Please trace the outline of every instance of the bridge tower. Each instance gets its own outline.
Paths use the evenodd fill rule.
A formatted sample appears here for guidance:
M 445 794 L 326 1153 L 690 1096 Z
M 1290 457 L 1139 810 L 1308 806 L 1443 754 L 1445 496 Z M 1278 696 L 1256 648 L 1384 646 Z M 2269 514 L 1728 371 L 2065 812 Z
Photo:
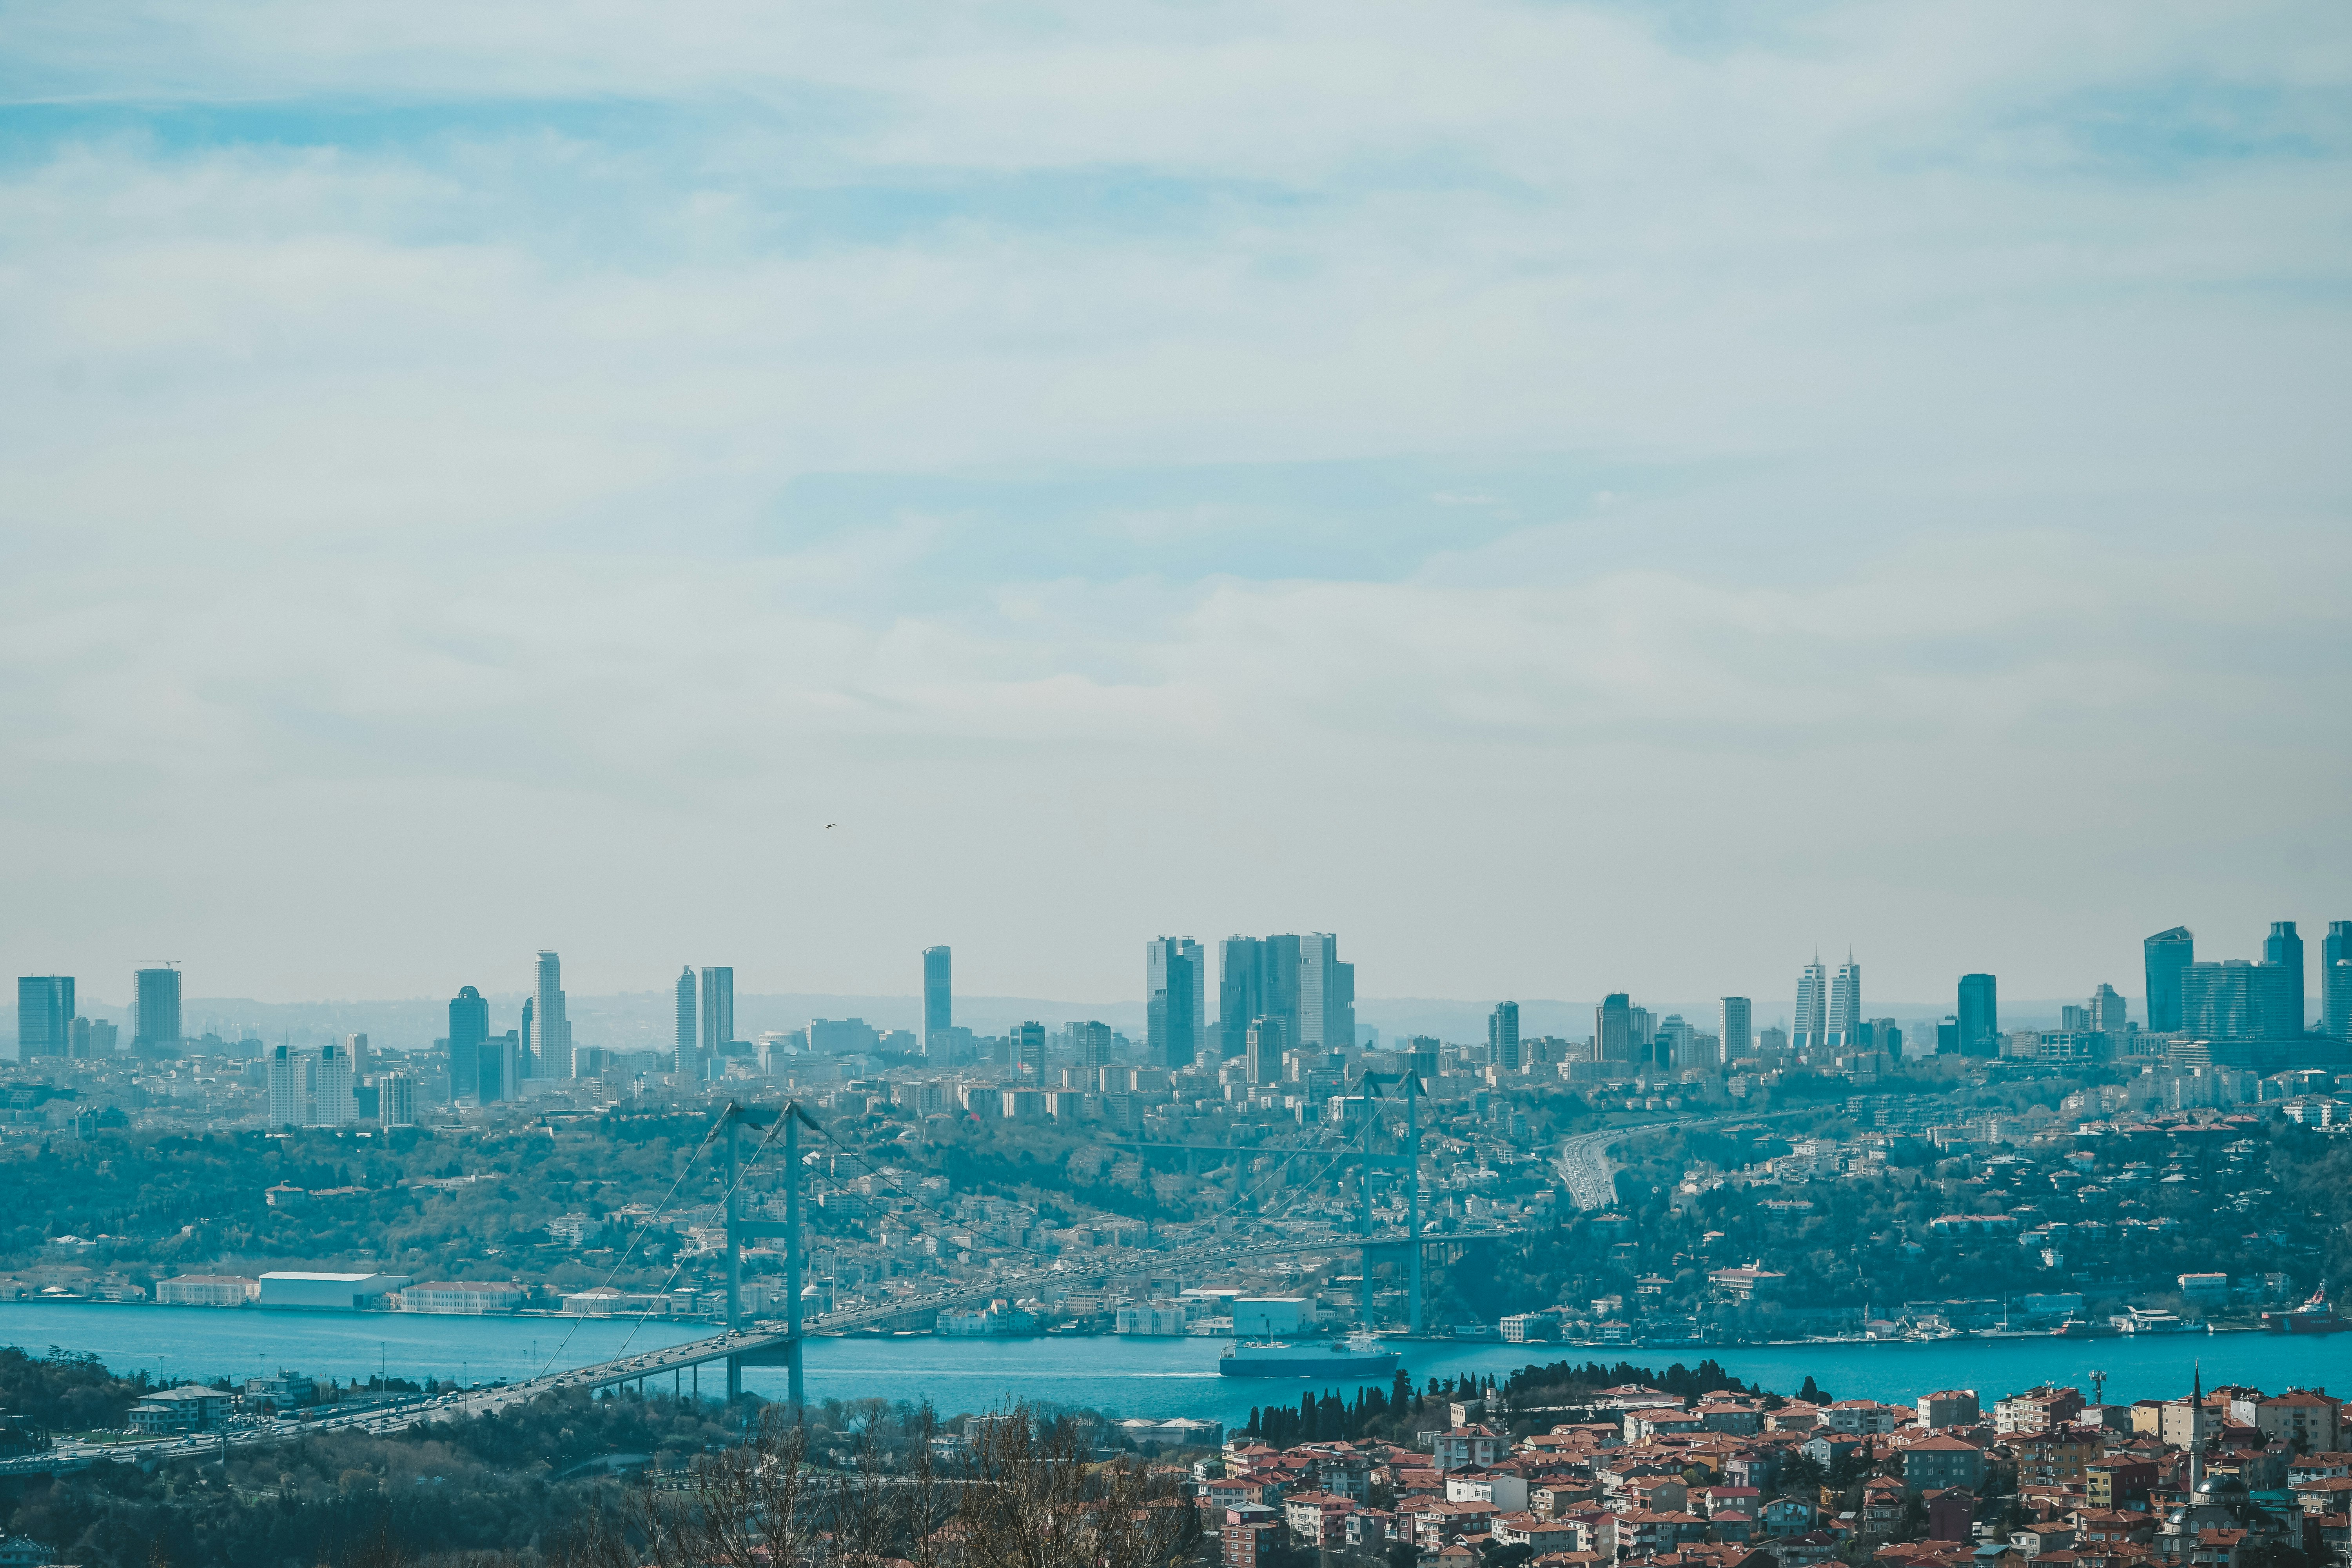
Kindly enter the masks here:
M 727 1326 L 730 1331 L 741 1329 L 740 1284 L 740 1245 L 745 1238 L 782 1236 L 785 1239 L 785 1363 L 788 1373 L 788 1400 L 796 1415 L 803 1404 L 801 1321 L 803 1255 L 800 1132 L 803 1127 L 818 1131 L 817 1124 L 797 1100 L 780 1107 L 748 1107 L 731 1101 L 720 1116 L 726 1141 Z M 741 1129 L 772 1128 L 767 1137 L 781 1140 L 784 1170 L 785 1218 L 782 1221 L 745 1219 L 740 1213 Z M 740 1395 L 743 1355 L 727 1357 L 727 1392 L 730 1402 Z
M 1410 1332 L 1417 1336 L 1423 1331 L 1423 1250 L 1419 1189 L 1421 1145 L 1417 1105 L 1426 1092 L 1417 1074 L 1409 1069 L 1400 1075 L 1364 1074 L 1363 1083 L 1369 1093 L 1378 1095 L 1383 1083 L 1395 1083 L 1406 1104 L 1406 1148 L 1403 1155 L 1375 1156 L 1367 1146 L 1363 1169 L 1362 1223 L 1366 1237 L 1371 1235 L 1371 1176 L 1375 1163 L 1400 1164 L 1405 1176 L 1407 1214 L 1405 1250 L 1408 1274 L 1407 1292 Z M 1362 1272 L 1366 1295 L 1364 1305 L 1369 1308 L 1371 1274 L 1371 1248 L 1366 1247 Z

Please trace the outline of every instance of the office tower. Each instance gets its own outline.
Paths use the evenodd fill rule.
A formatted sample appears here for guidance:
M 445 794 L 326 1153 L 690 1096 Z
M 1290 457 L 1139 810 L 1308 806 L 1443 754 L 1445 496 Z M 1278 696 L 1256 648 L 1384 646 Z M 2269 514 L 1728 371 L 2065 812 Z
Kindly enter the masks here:
M 2326 1034 L 2339 1039 L 2352 1038 L 2352 921 L 2331 921 L 2322 946 L 2322 1027 Z
M 365 1033 L 352 1033 L 346 1036 L 344 1045 L 350 1061 L 352 1075 L 355 1083 L 362 1081 L 369 1069 L 370 1061 L 369 1038 Z
M 1245 1032 L 1244 1047 L 1248 1079 L 1254 1085 L 1267 1085 L 1280 1081 L 1283 1075 L 1283 1058 L 1287 1044 L 1285 1020 L 1278 1016 L 1268 1016 L 1254 1020 Z
M 467 985 L 448 1003 L 448 1025 L 450 1095 L 453 1101 L 473 1100 L 478 1097 L 478 1063 L 481 1046 L 488 1035 L 488 1005 L 475 986 Z
M 2102 983 L 2090 997 L 2086 1010 L 2089 1017 L 2089 1027 L 2094 1031 L 2118 1035 L 2126 1032 L 2127 1022 L 2126 1001 L 2110 984 Z
M 700 973 L 700 1058 L 697 1078 L 715 1078 L 724 1071 L 719 1065 L 734 1036 L 734 1001 L 731 966 L 705 965 Z
M 1656 1016 L 1648 1009 L 1635 1005 L 1628 1010 L 1635 1060 L 1647 1065 L 1653 1060 L 1656 1031 Z
M 1975 1056 L 1999 1055 L 1999 1029 L 1996 978 L 1984 973 L 1961 975 L 1958 984 L 1957 1016 L 1962 1054 Z
M 269 1050 L 266 1064 L 268 1119 L 270 1125 L 279 1127 L 299 1126 L 308 1123 L 309 1061 L 286 1042 Z
M 1669 1015 L 1658 1024 L 1653 1045 L 1652 1060 L 1661 1070 L 1699 1065 L 1693 1058 L 1693 1048 L 1697 1031 L 1679 1015 Z
M 1217 1026 L 1218 1056 L 1222 1060 L 1244 1055 L 1249 1026 L 1256 1018 L 1269 1015 L 1267 985 L 1268 943 L 1263 941 L 1237 935 L 1219 942 L 1220 995 Z
M 2181 973 L 2194 960 L 2194 934 L 2184 926 L 2176 926 L 2144 940 L 2147 1027 L 2153 1033 L 2174 1033 L 2182 1030 Z
M 536 1065 L 538 1059 L 535 1046 L 535 998 L 526 995 L 520 1009 L 520 1034 L 521 1047 L 517 1064 L 518 1076 L 526 1079 L 542 1076 Z
M 1147 942 L 1148 1048 L 1152 1065 L 1172 1070 L 1190 1065 L 1198 1056 L 1201 1021 L 1195 1010 L 1201 991 L 1198 972 L 1201 962 L 1201 945 L 1194 940 L 1160 937 Z
M 948 1053 L 946 1043 L 934 1047 L 934 1037 L 944 1037 L 953 1026 L 953 1018 L 950 947 L 937 945 L 922 950 L 922 1048 L 925 1055 Z
M 1961 1052 L 1958 1019 L 1956 1015 L 1947 1016 L 1936 1026 L 1936 1055 L 1954 1055 Z
M 1791 1030 L 1793 1048 L 1801 1052 L 1817 1050 L 1825 1044 L 1828 1026 L 1827 970 L 1817 958 L 1803 970 L 1798 990 Z
M 1312 933 L 1298 940 L 1297 1043 L 1300 1048 L 1318 1046 L 1330 1050 L 1352 1049 L 1356 1043 L 1354 1005 L 1354 965 L 1338 960 L 1336 934 Z
M 698 980 L 693 968 L 689 965 L 683 967 L 675 990 L 675 1026 L 672 1072 L 688 1071 L 698 1047 L 697 999 Z
M 1859 963 L 1851 955 L 1838 969 L 1830 984 L 1826 1026 L 1828 1045 L 1834 1049 L 1853 1050 L 1867 1047 L 1862 1037 L 1864 1021 Z
M 116 1053 L 118 1039 L 118 1025 L 107 1020 L 90 1020 L 89 1027 L 89 1054 L 93 1058 L 110 1057 Z
M 1723 1058 L 1727 1064 L 1752 1055 L 1754 1047 L 1751 999 L 1742 996 L 1726 996 L 1719 1000 L 1719 1030 Z
M 88 1018 L 76 1016 L 68 1026 L 68 1055 L 76 1059 L 87 1059 L 91 1054 L 91 1025 Z
M 2090 1009 L 2085 1005 L 2063 1005 L 2061 1009 L 2060 1030 L 2065 1033 L 2080 1033 L 2090 1030 Z
M 75 978 L 68 976 L 31 976 L 18 979 L 18 1062 L 25 1062 L 37 1057 L 64 1057 L 70 1054 L 73 1023 L 76 1017 Z
M 571 1076 L 571 1033 L 562 982 L 560 957 L 555 952 L 541 950 L 537 955 L 534 993 L 536 1042 L 534 1055 L 537 1076 L 562 1078 Z
M 1904 1053 L 1903 1033 L 1895 1018 L 1885 1017 L 1875 1021 L 1871 1028 L 1871 1048 L 1899 1058 Z
M 2298 1037 L 2296 1013 L 2300 1004 L 2296 977 L 2286 964 L 2230 960 L 2192 963 L 2181 972 L 2181 1027 L 2186 1033 L 2210 1040 L 2280 1040 Z
M 2264 1038 L 2297 1038 L 2305 1033 L 2308 1023 L 2305 991 L 2305 961 L 2304 945 L 2294 921 L 2273 921 L 2263 947 L 2263 962 L 2284 969 L 2286 979 L 2271 983 L 2279 989 L 2279 1005 L 2292 1026 Z
M 1489 1061 L 1506 1071 L 1517 1072 L 1522 1068 L 1518 1004 L 1506 1000 L 1492 1010 L 1489 1019 Z
M 387 1127 L 414 1125 L 415 1117 L 415 1079 L 406 1073 L 397 1072 L 379 1076 L 376 1086 L 378 1092 L 378 1121 Z
M 182 976 L 175 968 L 165 966 L 136 970 L 134 976 L 134 1051 L 175 1048 L 182 1038 Z
M 325 1127 L 343 1126 L 355 1120 L 356 1109 L 353 1092 L 352 1059 L 346 1047 L 331 1043 L 321 1048 L 312 1075 L 310 1124 Z
M 1014 1044 L 1013 1059 L 1022 1077 L 1029 1081 L 1042 1085 L 1045 1079 L 1045 1030 L 1041 1021 L 1024 1021 L 1012 1032 Z
M 1631 1063 L 1636 1059 L 1636 1050 L 1629 994 L 1609 994 L 1596 1010 L 1596 1026 L 1593 1040 L 1593 1060 L 1604 1063 Z
M 516 1080 L 520 1044 L 520 1031 L 510 1030 L 488 1037 L 479 1043 L 474 1096 L 478 1104 L 487 1105 L 520 1098 Z
M 1265 1015 L 1284 1020 L 1287 1046 L 1296 1046 L 1301 1037 L 1299 988 L 1302 940 L 1296 934 L 1276 934 L 1264 939 Z
M 1100 1021 L 1089 1021 L 1070 1025 L 1072 1042 L 1078 1067 L 1091 1074 L 1111 1064 L 1114 1034 L 1109 1026 Z
M 1788 1032 L 1775 1024 L 1757 1032 L 1757 1049 L 1760 1057 L 1768 1059 L 1784 1057 L 1790 1052 L 1790 1040 Z

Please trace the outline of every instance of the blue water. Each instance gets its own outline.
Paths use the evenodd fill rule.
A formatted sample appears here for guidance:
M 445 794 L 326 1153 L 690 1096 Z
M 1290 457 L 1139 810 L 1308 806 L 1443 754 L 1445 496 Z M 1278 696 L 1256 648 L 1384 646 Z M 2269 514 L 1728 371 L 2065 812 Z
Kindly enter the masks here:
M 0 1342 L 38 1353 L 52 1345 L 97 1354 L 115 1370 L 175 1376 L 246 1376 L 267 1364 L 345 1380 L 388 1373 L 410 1378 L 520 1379 L 551 1363 L 572 1367 L 633 1350 L 703 1337 L 702 1325 L 584 1320 L 436 1317 L 398 1314 L 294 1314 L 107 1304 L 0 1304 Z M 2352 1332 L 2323 1339 L 2237 1333 L 2070 1341 L 2043 1338 L 1913 1344 L 1722 1347 L 1612 1352 L 1545 1346 L 1402 1344 L 1405 1368 L 1417 1379 L 1474 1372 L 1504 1374 L 1531 1362 L 1626 1359 L 1655 1367 L 1712 1356 L 1735 1376 L 1790 1394 L 1810 1375 L 1835 1396 L 1905 1401 L 1935 1388 L 1972 1387 L 1988 1399 L 2050 1380 L 2084 1386 L 2093 1369 L 2105 1371 L 2112 1403 L 2185 1393 L 2197 1363 L 2206 1381 L 2352 1390 Z M 919 1338 L 812 1340 L 804 1356 L 809 1397 L 929 1397 L 946 1413 L 981 1410 L 1020 1397 L 1097 1407 L 1119 1415 L 1243 1420 L 1252 1405 L 1297 1402 L 1300 1383 L 1222 1377 L 1216 1370 L 1223 1342 L 1207 1339 L 1050 1339 L 993 1342 Z M 781 1369 L 749 1369 L 746 1388 L 773 1397 L 783 1392 Z

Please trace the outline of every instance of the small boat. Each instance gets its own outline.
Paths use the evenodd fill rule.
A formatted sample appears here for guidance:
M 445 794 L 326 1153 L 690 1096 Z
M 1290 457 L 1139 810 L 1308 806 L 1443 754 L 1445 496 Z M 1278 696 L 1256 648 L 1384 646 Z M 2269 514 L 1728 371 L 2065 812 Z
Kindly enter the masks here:
M 1396 1371 L 1402 1360 L 1396 1352 L 1382 1349 L 1368 1336 L 1358 1335 L 1345 1341 L 1295 1345 L 1282 1342 L 1234 1342 L 1223 1352 L 1219 1368 L 1221 1374 L 1229 1376 L 1370 1380 L 1386 1377 Z

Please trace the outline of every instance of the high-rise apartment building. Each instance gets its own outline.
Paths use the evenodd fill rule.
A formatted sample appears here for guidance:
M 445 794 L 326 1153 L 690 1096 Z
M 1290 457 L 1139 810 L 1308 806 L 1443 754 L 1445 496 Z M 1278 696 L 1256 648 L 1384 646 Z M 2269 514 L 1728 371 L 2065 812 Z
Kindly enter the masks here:
M 705 1078 L 714 1077 L 724 1071 L 720 1065 L 735 1030 L 732 966 L 704 965 L 700 971 L 699 1027 L 700 1031 L 700 1055 L 696 1075 Z
M 1299 1048 L 1319 1047 L 1328 1050 L 1351 1049 L 1356 1045 L 1354 964 L 1339 961 L 1336 934 L 1311 933 L 1299 939 L 1297 1001 L 1297 1044 Z
M 1147 942 L 1146 960 L 1148 1008 L 1147 1045 L 1151 1065 L 1173 1071 L 1196 1060 L 1201 1046 L 1201 1021 L 1197 1009 L 1202 991 L 1201 976 L 1202 948 L 1195 939 L 1162 937 Z
M 1864 1035 L 1859 963 L 1851 956 L 1838 968 L 1830 984 L 1826 1024 L 1826 1043 L 1831 1048 L 1850 1051 L 1868 1048 Z
M 77 1016 L 75 978 L 70 976 L 31 976 L 19 978 L 17 1023 L 18 1034 L 17 1060 L 23 1063 L 40 1057 L 66 1057 L 72 1054 L 73 1023 Z
M 1969 973 L 1960 977 L 1958 988 L 1957 1017 L 1961 1051 L 1963 1055 L 1998 1056 L 2000 1037 L 1996 977 L 1988 973 Z
M 1490 1012 L 1488 1047 L 1490 1062 L 1507 1072 L 1519 1072 L 1522 1068 L 1519 1008 L 1515 1001 L 1504 1001 Z
M 560 957 L 555 952 L 541 950 L 537 955 L 534 993 L 536 1045 L 533 1054 L 537 1075 L 551 1078 L 572 1077 L 572 1038 L 562 980 Z
M 674 1073 L 690 1075 L 698 1045 L 698 1013 L 697 1008 L 698 979 L 692 966 L 684 966 L 675 987 L 674 1047 L 671 1069 Z
M 1255 1085 L 1269 1085 L 1281 1081 L 1284 1070 L 1283 1058 L 1287 1044 L 1285 1019 L 1270 1015 L 1255 1020 L 1245 1032 L 1245 1057 L 1249 1081 Z
M 1727 1064 L 1754 1054 L 1751 999 L 1744 996 L 1725 996 L 1719 1002 L 1719 1032 L 1723 1058 Z
M 356 1121 L 356 1104 L 353 1093 L 353 1060 L 346 1047 L 330 1043 L 322 1047 L 312 1068 L 309 1125 L 337 1128 Z
M 1603 1063 L 1631 1064 L 1635 1060 L 1637 1052 L 1629 994 L 1608 994 L 1596 1010 L 1596 1023 L 1593 1039 L 1593 1060 Z
M 2181 974 L 2194 960 L 2193 932 L 2184 926 L 2177 926 L 2144 940 L 2147 1021 L 2149 1031 L 2166 1035 L 2182 1030 Z
M 175 1048 L 183 1038 L 182 1006 L 182 975 L 175 967 L 163 966 L 137 970 L 134 974 L 134 1051 Z
M 2127 1022 L 2126 1001 L 2110 984 L 2102 983 L 2092 994 L 2087 1005 L 2088 1026 L 2093 1031 L 2116 1035 L 2126 1032 Z
M 448 1040 L 451 1100 L 457 1102 L 478 1099 L 480 1048 L 488 1033 L 488 1004 L 475 986 L 466 985 L 448 1004 Z
M 2332 921 L 2323 941 L 2322 1007 L 2324 1031 L 2337 1039 L 2352 1039 L 2352 921 Z
M 368 1035 L 364 1033 L 352 1033 L 346 1036 L 344 1043 L 349 1060 L 354 1083 L 363 1080 L 371 1063 Z
M 922 950 L 922 1049 L 925 1054 L 948 1055 L 948 1032 L 954 1026 L 950 948 L 946 945 L 935 945 Z M 935 1037 L 940 1043 L 934 1046 Z
M 1801 1052 L 1815 1050 L 1825 1045 L 1828 1026 L 1828 1001 L 1827 971 L 1817 958 L 1803 970 L 1798 989 L 1791 1031 L 1792 1048 Z
M 415 1079 L 406 1073 L 379 1074 L 376 1085 L 378 1092 L 378 1120 L 382 1125 L 389 1127 L 415 1125 Z
M 2305 1033 L 2308 1021 L 2305 990 L 2305 961 L 2304 946 L 2294 921 L 2273 921 L 2263 947 L 2263 962 L 2285 971 L 2283 978 L 2271 983 L 2279 989 L 2280 1003 L 2287 1026 L 2268 1038 L 2298 1038 Z
M 266 1058 L 266 1091 L 268 1123 L 277 1127 L 298 1127 L 307 1124 L 309 1119 L 310 1064 L 305 1054 L 298 1053 L 288 1042 L 270 1048 Z
M 1013 1032 L 1014 1063 L 1022 1078 L 1028 1081 L 1041 1085 L 1045 1082 L 1046 1031 L 1042 1022 L 1032 1020 L 1020 1023 Z

